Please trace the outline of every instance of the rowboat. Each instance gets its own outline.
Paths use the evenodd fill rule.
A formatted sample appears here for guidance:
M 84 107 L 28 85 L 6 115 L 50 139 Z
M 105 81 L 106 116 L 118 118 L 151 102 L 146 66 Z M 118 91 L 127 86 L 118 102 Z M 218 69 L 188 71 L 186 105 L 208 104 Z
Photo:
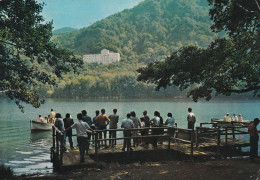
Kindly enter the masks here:
M 33 120 L 31 120 L 30 123 L 31 132 L 45 131 L 49 131 L 53 129 L 52 128 L 53 124 L 47 123 L 38 122 Z
M 250 126 L 248 125 L 252 122 L 251 121 L 247 120 L 244 120 L 240 122 L 236 121 L 225 121 L 224 119 L 212 118 L 211 117 L 211 122 L 214 123 L 215 128 L 216 127 L 223 127 L 238 126 Z

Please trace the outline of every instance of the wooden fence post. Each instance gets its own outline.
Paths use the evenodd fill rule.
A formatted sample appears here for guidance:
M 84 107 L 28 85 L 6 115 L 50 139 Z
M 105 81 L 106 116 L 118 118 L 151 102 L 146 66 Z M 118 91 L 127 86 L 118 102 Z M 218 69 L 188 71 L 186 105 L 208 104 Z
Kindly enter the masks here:
M 198 143 L 199 135 L 199 127 L 196 127 L 196 148 L 198 148 L 199 142 Z
M 228 134 L 228 129 L 229 128 L 225 127 L 225 143 L 227 146 L 227 141 L 228 137 L 227 132 Z
M 60 133 L 59 132 L 60 140 L 60 162 L 59 160 L 60 164 L 58 165 L 62 165 L 63 163 L 63 154 L 65 150 L 64 143 L 65 143 L 64 140 L 64 135 Z
M 220 156 L 220 141 L 221 131 L 218 127 L 217 134 L 217 155 Z
M 95 139 L 94 137 L 95 147 L 95 154 L 97 160 L 98 158 L 98 134 L 96 131 L 94 135 Z
M 53 149 L 55 149 L 55 129 L 53 125 L 52 128 L 52 133 L 53 145 Z
M 193 128 L 191 132 L 190 130 L 191 134 L 190 138 L 191 136 L 191 158 L 193 161 L 193 151 L 194 137 L 194 130 Z
M 171 128 L 168 128 L 168 137 L 169 135 L 168 140 L 168 149 L 170 149 L 171 137 L 172 133 L 174 132 L 174 128 L 173 127 L 169 127 Z

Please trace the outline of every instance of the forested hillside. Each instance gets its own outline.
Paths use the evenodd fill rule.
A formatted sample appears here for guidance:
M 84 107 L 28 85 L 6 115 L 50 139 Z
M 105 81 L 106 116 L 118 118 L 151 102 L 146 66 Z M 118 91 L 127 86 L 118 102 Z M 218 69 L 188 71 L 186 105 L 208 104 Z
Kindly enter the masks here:
M 210 31 L 210 22 L 208 14 L 208 5 L 206 0 L 146 0 L 133 8 L 125 10 L 95 23 L 88 27 L 68 33 L 53 36 L 53 41 L 65 48 L 73 50 L 76 54 L 81 55 L 91 53 L 99 53 L 104 48 L 121 53 L 121 62 L 107 65 L 91 64 L 85 64 L 84 68 L 79 76 L 67 75 L 65 79 L 59 82 L 59 86 L 51 89 L 44 87 L 39 88 L 43 96 L 48 97 L 96 98 L 105 97 L 128 98 L 153 98 L 186 97 L 185 92 L 181 92 L 174 87 L 169 89 L 158 92 L 153 91 L 155 86 L 136 81 L 137 74 L 136 70 L 137 68 L 155 60 L 162 59 L 173 51 L 182 46 L 190 44 L 196 44 L 201 47 L 204 47 L 217 36 Z
M 168 54 L 184 45 L 192 44 L 196 44 L 201 47 L 206 46 L 217 36 L 210 31 L 210 26 L 211 22 L 208 15 L 208 10 L 209 8 L 206 0 L 146 0 L 133 8 L 113 15 L 103 20 L 97 22 L 90 26 L 68 34 L 54 37 L 54 41 L 66 48 L 74 50 L 76 54 L 81 55 L 91 53 L 100 53 L 100 50 L 105 48 L 120 53 L 123 61 L 145 62 L 146 63 L 154 60 L 163 58 Z

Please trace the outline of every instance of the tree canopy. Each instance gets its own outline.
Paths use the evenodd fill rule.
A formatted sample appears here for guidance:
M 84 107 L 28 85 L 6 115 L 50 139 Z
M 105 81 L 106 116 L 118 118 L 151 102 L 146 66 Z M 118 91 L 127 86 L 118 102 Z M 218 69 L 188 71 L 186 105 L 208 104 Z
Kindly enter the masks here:
M 43 103 L 34 87 L 38 86 L 41 84 L 52 85 L 56 85 L 56 79 L 62 77 L 62 75 L 72 71 L 76 72 L 82 65 L 84 63 L 69 51 L 61 48 L 52 42 L 50 41 L 52 34 L 52 22 L 44 22 L 41 12 L 44 4 L 37 3 L 35 0 L 5 0 L 0 2 L 0 69 L 0 89 L 1 93 L 5 93 L 7 97 L 15 101 L 18 106 L 23 110 L 23 106 L 21 105 L 21 101 L 31 104 L 35 107 L 39 107 L 41 103 Z
M 163 61 L 158 61 L 151 63 L 146 67 L 137 69 L 139 73 L 138 80 L 153 83 L 157 85 L 157 89 L 173 85 L 178 87 L 182 90 L 189 88 L 187 96 L 192 96 L 194 102 L 201 98 L 211 99 L 213 95 L 223 94 L 224 95 L 231 95 L 231 93 L 237 93 L 254 92 L 254 95 L 259 95 L 260 83 L 260 5 L 260 0 L 235 0 L 237 1 L 229 0 L 220 1 L 218 0 L 208 0 L 210 7 L 209 15 L 214 24 L 210 27 L 214 33 L 223 31 L 227 33 L 227 37 L 217 39 L 210 43 L 208 47 L 204 49 L 194 45 L 183 47 L 174 52 Z

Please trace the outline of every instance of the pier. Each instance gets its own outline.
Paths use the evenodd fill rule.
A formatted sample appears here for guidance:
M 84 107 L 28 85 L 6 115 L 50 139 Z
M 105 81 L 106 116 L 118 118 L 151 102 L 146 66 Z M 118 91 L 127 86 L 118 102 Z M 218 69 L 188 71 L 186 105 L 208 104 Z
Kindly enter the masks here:
M 212 119 L 212 121 L 208 123 L 202 123 L 194 130 L 175 127 L 153 127 L 141 129 L 131 129 L 131 131 L 136 131 L 140 132 L 145 130 L 149 132 L 147 136 L 138 136 L 138 139 L 142 142 L 151 142 L 155 137 L 158 142 L 158 147 L 154 147 L 150 144 L 144 144 L 134 147 L 132 151 L 122 151 L 124 136 L 123 138 L 123 129 L 110 129 L 104 130 L 107 134 L 107 138 L 110 131 L 116 131 L 117 134 L 122 134 L 115 138 L 98 139 L 98 133 L 104 132 L 96 129 L 92 135 L 92 139 L 90 142 L 90 148 L 87 155 L 85 155 L 85 163 L 79 163 L 79 149 L 69 150 L 66 153 L 61 145 L 62 141 L 62 138 L 58 138 L 61 132 L 57 128 L 53 126 L 52 132 L 53 145 L 51 148 L 51 160 L 53 163 L 54 169 L 63 170 L 67 168 L 90 167 L 95 166 L 97 162 L 101 161 L 108 162 L 117 162 L 124 163 L 138 161 L 143 161 L 179 160 L 188 159 L 192 160 L 201 159 L 216 159 L 220 158 L 249 156 L 249 152 L 243 152 L 241 147 L 246 147 L 250 145 L 247 137 L 248 133 L 247 130 L 249 122 L 238 123 L 234 122 L 217 122 Z M 106 141 L 107 145 L 112 140 L 116 141 L 115 145 L 106 147 L 99 144 Z M 160 130 L 162 133 L 159 135 L 151 135 L 154 129 Z

